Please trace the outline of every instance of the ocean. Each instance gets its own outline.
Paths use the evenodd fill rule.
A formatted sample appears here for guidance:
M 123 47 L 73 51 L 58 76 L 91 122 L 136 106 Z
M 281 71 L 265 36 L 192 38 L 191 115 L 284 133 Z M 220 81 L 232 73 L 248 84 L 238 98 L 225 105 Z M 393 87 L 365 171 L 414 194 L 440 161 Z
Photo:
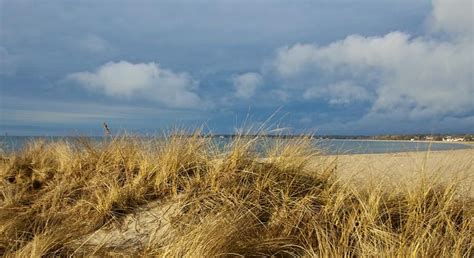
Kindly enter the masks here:
M 425 151 L 429 150 L 434 151 L 446 150 L 467 149 L 472 147 L 466 144 L 458 143 L 430 142 L 413 141 L 415 142 L 407 141 L 359 140 L 337 139 L 313 139 L 315 147 L 322 149 L 326 154 L 354 154 L 389 153 L 415 151 Z M 0 136 L 0 150 L 7 152 L 18 151 L 29 142 L 40 139 L 52 142 L 62 140 L 69 141 L 73 141 L 77 139 L 77 137 L 48 137 L 26 136 Z M 214 139 L 219 145 L 219 142 L 223 144 L 229 142 L 230 138 L 221 138 L 215 137 Z M 94 142 L 99 142 L 104 141 L 108 138 L 100 137 L 88 137 Z

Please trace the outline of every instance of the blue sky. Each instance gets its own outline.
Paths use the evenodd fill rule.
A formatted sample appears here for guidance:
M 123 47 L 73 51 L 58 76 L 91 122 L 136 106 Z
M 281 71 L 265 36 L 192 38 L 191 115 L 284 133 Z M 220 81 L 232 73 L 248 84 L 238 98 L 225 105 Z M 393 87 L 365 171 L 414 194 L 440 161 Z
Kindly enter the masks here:
M 474 87 L 473 0 L 450 0 L 420 1 L 396 0 L 253 1 L 54 1 L 0 0 L 0 133 L 14 135 L 100 134 L 102 121 L 107 121 L 112 129 L 153 133 L 178 125 L 187 127 L 204 126 L 217 133 L 232 133 L 242 127 L 257 127 L 276 112 L 268 126 L 289 128 L 293 132 L 313 132 L 325 134 L 444 133 L 474 133 Z

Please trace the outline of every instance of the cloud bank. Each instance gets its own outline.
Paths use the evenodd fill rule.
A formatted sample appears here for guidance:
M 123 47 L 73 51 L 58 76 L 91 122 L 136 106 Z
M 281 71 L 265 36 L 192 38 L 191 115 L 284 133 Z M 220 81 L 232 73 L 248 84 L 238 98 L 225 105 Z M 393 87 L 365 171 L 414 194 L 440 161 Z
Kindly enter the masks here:
M 99 92 L 108 96 L 125 99 L 135 98 L 144 99 L 160 103 L 167 107 L 174 108 L 203 108 L 206 104 L 196 92 L 198 84 L 188 73 L 176 73 L 168 69 L 162 69 L 158 63 L 139 63 L 135 64 L 124 61 L 119 62 L 110 62 L 103 65 L 93 72 L 79 72 L 68 75 L 68 79 L 73 80 L 86 89 L 93 92 Z
M 436 32 L 444 32 L 455 36 L 468 37 L 472 38 L 474 35 L 474 4 L 472 0 L 433 0 L 433 9 L 430 20 L 431 29 Z
M 315 73 L 324 74 L 332 79 L 328 86 L 313 86 L 306 89 L 303 94 L 304 99 L 324 99 L 330 104 L 347 103 L 371 100 L 371 109 L 369 114 L 382 114 L 388 116 L 403 114 L 408 119 L 430 118 L 445 116 L 460 116 L 474 110 L 474 84 L 473 77 L 474 62 L 473 25 L 472 0 L 438 0 L 433 3 L 433 12 L 429 20 L 432 31 L 421 37 L 414 37 L 406 33 L 397 31 L 382 36 L 366 37 L 358 35 L 351 35 L 342 40 L 323 46 L 312 44 L 297 44 L 279 49 L 273 64 L 277 74 L 286 84 L 303 80 L 319 84 L 318 79 L 310 76 Z M 436 38 L 429 33 L 445 34 L 449 36 Z
M 347 104 L 355 102 L 362 102 L 371 100 L 372 98 L 371 94 L 364 88 L 360 86 L 356 85 L 350 81 L 341 81 L 336 83 L 321 87 L 317 86 L 309 88 L 304 92 L 303 97 L 305 99 L 324 99 L 328 101 L 328 103 L 332 105 Z

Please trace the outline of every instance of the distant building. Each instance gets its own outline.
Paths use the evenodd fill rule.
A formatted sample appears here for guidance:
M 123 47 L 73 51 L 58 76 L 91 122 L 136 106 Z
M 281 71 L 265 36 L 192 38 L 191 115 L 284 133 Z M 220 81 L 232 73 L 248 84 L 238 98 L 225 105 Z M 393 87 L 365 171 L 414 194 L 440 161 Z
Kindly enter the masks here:
M 434 139 L 434 137 L 432 136 L 426 136 L 425 139 L 427 141 L 433 141 Z
M 443 138 L 443 141 L 450 142 L 461 142 L 466 140 L 462 137 L 457 137 L 447 136 Z

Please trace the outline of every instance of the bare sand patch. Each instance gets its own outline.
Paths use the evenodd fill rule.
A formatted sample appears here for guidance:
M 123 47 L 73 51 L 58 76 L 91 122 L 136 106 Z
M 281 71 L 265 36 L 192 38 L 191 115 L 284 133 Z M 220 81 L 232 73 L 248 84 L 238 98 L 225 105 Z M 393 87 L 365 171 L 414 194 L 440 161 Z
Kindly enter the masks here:
M 382 185 L 385 187 L 409 187 L 421 180 L 436 180 L 442 183 L 448 183 L 458 182 L 464 191 L 474 197 L 474 149 L 464 149 L 462 150 L 439 151 L 425 152 L 407 152 L 375 154 L 332 155 L 321 158 L 337 163 L 337 168 L 336 172 L 340 175 L 342 179 L 361 187 L 372 187 Z

